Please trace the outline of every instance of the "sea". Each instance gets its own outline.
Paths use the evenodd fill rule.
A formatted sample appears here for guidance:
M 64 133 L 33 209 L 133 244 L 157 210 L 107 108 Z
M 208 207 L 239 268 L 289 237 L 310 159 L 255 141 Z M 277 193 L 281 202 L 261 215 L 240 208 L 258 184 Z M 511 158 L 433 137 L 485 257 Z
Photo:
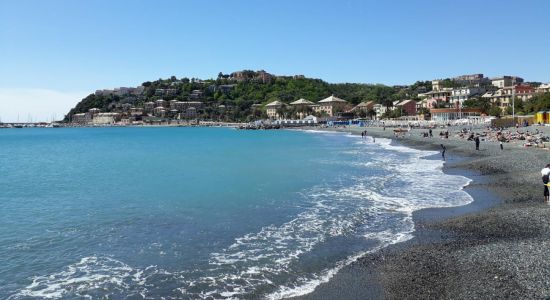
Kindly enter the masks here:
M 42 128 L 0 129 L 0 299 L 279 299 L 307 294 L 362 255 L 412 238 L 415 228 L 411 213 L 422 208 L 460 206 L 471 202 L 472 198 L 462 189 L 471 181 L 467 177 L 443 173 L 443 163 L 435 152 L 414 150 L 384 139 L 363 138 L 351 134 L 294 130 L 248 131 L 225 128 L 191 128 L 175 127 L 129 128 Z

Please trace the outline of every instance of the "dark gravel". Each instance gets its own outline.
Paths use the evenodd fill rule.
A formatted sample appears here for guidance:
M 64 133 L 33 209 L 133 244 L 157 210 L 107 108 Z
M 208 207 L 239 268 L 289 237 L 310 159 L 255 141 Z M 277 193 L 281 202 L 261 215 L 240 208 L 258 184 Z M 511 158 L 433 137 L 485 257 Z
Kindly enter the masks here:
M 481 151 L 476 151 L 473 143 L 452 137 L 447 140 L 420 137 L 421 130 L 413 130 L 412 135 L 397 140 L 403 144 L 422 149 L 438 150 L 442 142 L 447 148 L 448 161 L 445 167 L 447 171 L 469 170 L 475 174 L 471 189 L 486 191 L 498 199 L 494 205 L 482 205 L 489 200 L 486 193 L 472 194 L 480 209 L 449 213 L 450 208 L 437 211 L 442 215 L 452 215 L 443 219 L 434 217 L 438 213 L 423 211 L 416 212 L 417 228 L 415 239 L 399 245 L 394 245 L 362 258 L 336 275 L 331 281 L 318 287 L 314 293 L 301 297 L 305 299 L 363 299 L 370 298 L 405 299 L 550 299 L 550 206 L 543 203 L 540 169 L 550 162 L 550 152 L 546 149 L 526 149 L 516 144 L 507 144 L 502 152 L 497 143 L 481 142 Z M 394 138 L 391 129 L 366 128 L 370 136 Z M 357 133 L 364 129 L 340 129 Z

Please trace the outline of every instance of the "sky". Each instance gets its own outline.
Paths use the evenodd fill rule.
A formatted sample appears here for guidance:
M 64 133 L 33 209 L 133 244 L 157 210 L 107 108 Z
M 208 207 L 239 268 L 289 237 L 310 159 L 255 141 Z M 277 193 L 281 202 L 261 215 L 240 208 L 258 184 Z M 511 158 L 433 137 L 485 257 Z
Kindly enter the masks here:
M 547 16 L 550 6 L 550 1 L 542 0 L 511 1 L 507 0 L 387 0 L 383 1 L 307 0 L 248 1 L 242 0 L 147 0 L 126 1 L 122 0 L 0 0 L 0 121 L 48 120 L 61 117 L 82 98 L 98 89 L 140 85 L 144 81 L 175 76 L 179 77 L 215 78 L 219 72 L 228 73 L 243 69 L 264 70 L 277 75 L 301 74 L 335 83 L 346 82 L 394 84 L 411 84 L 418 80 L 428 80 L 481 72 L 490 77 L 502 75 L 518 75 L 529 81 L 550 82 L 550 20 Z

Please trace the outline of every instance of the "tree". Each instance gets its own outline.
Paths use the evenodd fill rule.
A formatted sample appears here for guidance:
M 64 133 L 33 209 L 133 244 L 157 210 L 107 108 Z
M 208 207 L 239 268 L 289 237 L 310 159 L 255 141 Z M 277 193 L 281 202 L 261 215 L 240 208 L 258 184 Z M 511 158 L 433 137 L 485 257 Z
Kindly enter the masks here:
M 496 106 L 492 106 L 489 110 L 488 113 L 490 116 L 494 116 L 499 117 L 502 115 L 502 111 L 500 107 L 495 105 Z

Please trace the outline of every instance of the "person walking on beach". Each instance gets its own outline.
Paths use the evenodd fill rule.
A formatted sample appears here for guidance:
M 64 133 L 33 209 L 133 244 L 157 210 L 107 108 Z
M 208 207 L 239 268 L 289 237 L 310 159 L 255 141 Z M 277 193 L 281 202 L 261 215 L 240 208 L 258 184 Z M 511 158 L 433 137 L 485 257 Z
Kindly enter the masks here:
M 432 130 L 430 127 L 429 132 L 429 137 L 432 138 L 433 136 Z
M 365 132 L 363 131 L 362 130 L 361 135 L 362 139 L 366 138 L 365 137 Z
M 445 162 L 445 157 L 446 147 L 442 144 L 440 144 L 442 151 L 442 157 Z
M 475 139 L 476 150 L 479 150 L 480 141 L 479 136 L 476 136 Z
M 503 151 L 503 142 L 502 141 L 498 142 L 500 143 L 500 150 Z
M 541 170 L 542 178 L 542 180 L 544 184 L 544 199 L 545 203 L 550 204 L 549 199 L 550 194 L 549 189 L 549 184 L 550 168 L 550 164 L 547 164 L 546 167 Z

